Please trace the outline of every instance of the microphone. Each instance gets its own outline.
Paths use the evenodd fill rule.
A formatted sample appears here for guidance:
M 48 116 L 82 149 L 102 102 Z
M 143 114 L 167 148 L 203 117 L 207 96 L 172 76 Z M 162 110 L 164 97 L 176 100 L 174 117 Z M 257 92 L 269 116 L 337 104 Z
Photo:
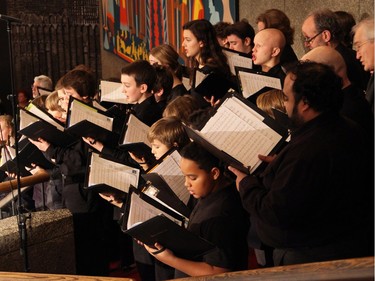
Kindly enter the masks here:
M 1 14 L 0 15 L 0 20 L 2 20 L 10 22 L 21 23 L 22 21 L 23 20 L 14 17 Z

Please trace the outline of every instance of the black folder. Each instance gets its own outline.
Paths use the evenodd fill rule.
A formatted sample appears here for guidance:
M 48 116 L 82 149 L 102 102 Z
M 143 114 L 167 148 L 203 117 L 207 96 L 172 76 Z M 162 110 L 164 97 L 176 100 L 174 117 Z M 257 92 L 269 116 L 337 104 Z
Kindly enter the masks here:
M 98 193 L 101 193 L 108 196 L 112 195 L 116 199 L 121 200 L 126 198 L 127 192 L 123 191 L 118 188 L 111 186 L 105 183 L 96 184 L 92 185 L 89 185 L 90 173 L 92 157 L 93 152 L 91 152 L 89 157 L 87 158 L 89 159 L 87 163 L 85 176 L 84 187 L 84 188 L 88 190 L 92 190 Z M 123 163 L 109 157 L 99 156 L 99 157 L 107 160 L 113 162 L 126 166 L 128 166 Z
M 33 164 L 47 170 L 48 169 L 53 169 L 55 166 L 55 164 L 46 159 L 42 152 L 34 145 L 27 139 L 22 139 L 18 146 L 23 148 L 18 152 L 18 157 L 20 172 L 20 176 L 27 176 L 31 173 L 24 168 L 26 167 L 31 168 Z M 17 162 L 16 158 L 9 160 L 0 167 L 0 170 L 5 171 L 12 173 L 17 173 Z
M 73 125 L 70 125 L 71 111 L 71 105 L 73 101 L 77 101 L 79 103 L 84 103 L 76 99 L 71 96 L 69 102 L 67 118 L 67 123 L 66 121 L 67 126 L 66 131 L 67 132 L 78 137 L 89 137 L 99 141 L 107 145 L 112 146 L 118 143 L 120 136 L 116 133 L 112 131 L 106 129 L 92 122 L 85 120 L 80 121 Z M 85 105 L 93 109 L 98 113 L 108 117 L 112 118 L 111 114 L 104 112 L 89 105 L 85 104 Z
M 215 247 L 212 243 L 190 232 L 162 215 L 159 215 L 131 228 L 126 231 L 127 234 L 149 246 L 153 247 L 155 243 L 158 243 L 170 250 L 177 256 L 186 259 L 193 259 L 203 255 L 214 249 Z
M 156 197 L 181 214 L 186 217 L 190 216 L 191 211 L 178 197 L 169 186 L 165 180 L 157 173 L 149 173 L 147 174 L 141 174 L 142 178 L 146 181 L 146 184 L 142 191 L 143 192 L 151 186 L 153 190 L 157 190 Z
M 106 145 L 113 146 L 118 143 L 119 138 L 120 138 L 119 134 L 113 132 L 99 126 L 91 122 L 86 120 L 82 120 L 66 129 L 66 133 L 67 132 L 78 137 L 89 137 L 99 141 Z
M 194 92 L 196 92 L 203 97 L 209 97 L 214 96 L 215 100 L 220 99 L 228 92 L 228 90 L 235 87 L 234 83 L 223 75 L 219 73 L 213 72 L 212 72 L 205 77 L 201 83 L 194 88 Z
M 58 129 L 53 125 L 43 120 L 38 121 L 31 124 L 19 131 L 20 134 L 24 135 L 29 138 L 37 141 L 39 137 L 50 143 L 56 146 L 67 147 L 71 145 L 76 142 L 78 138 L 64 131 Z
M 224 104 L 227 99 L 232 98 L 238 99 L 242 103 L 247 106 L 255 113 L 260 115 L 264 118 L 258 121 L 263 123 L 276 132 L 282 137 L 278 142 L 273 148 L 270 154 L 275 153 L 281 149 L 287 136 L 287 131 L 281 125 L 268 115 L 253 104 L 241 96 L 237 93 L 227 93 L 227 95 L 222 98 L 216 109 L 213 113 L 210 118 L 211 118 L 215 115 L 222 104 Z M 189 137 L 202 146 L 211 153 L 224 162 L 229 165 L 243 172 L 244 173 L 249 174 L 252 167 L 248 167 L 231 155 L 215 146 L 208 140 L 201 135 L 198 131 L 191 128 L 185 125 L 185 129 Z M 253 173 L 260 170 L 259 167 L 250 173 Z M 264 163 L 259 165 L 264 169 Z M 251 144 L 249 142 L 249 147 Z
M 240 78 L 239 73 L 240 71 L 245 72 L 251 73 L 256 75 L 274 78 L 281 80 L 279 79 L 281 78 L 275 77 L 267 73 L 253 69 L 244 68 L 242 67 L 235 67 L 236 75 L 237 76 L 238 88 L 241 89 L 241 92 L 243 96 L 243 87 L 242 82 Z M 270 90 L 275 89 L 275 88 L 265 85 L 265 86 L 261 88 L 257 91 L 254 93 L 252 93 L 246 98 L 254 104 L 256 104 L 256 100 L 259 95 Z
M 290 128 L 290 120 L 287 114 L 275 108 L 271 108 L 272 111 L 274 115 L 276 121 L 287 130 Z

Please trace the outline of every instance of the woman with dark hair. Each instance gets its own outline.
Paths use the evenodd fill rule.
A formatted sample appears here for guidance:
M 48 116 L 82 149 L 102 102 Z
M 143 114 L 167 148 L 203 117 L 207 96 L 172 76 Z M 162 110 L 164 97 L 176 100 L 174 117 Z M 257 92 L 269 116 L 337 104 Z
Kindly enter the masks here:
M 281 65 L 285 68 L 298 61 L 298 58 L 291 46 L 294 42 L 294 29 L 291 27 L 289 18 L 287 16 L 283 11 L 276 9 L 270 9 L 262 13 L 256 18 L 256 22 L 258 27 L 258 31 L 262 30 L 266 28 L 272 28 L 279 29 L 284 35 L 286 40 L 286 44 L 281 56 L 281 62 L 280 60 Z
M 208 106 L 207 99 L 212 97 L 210 96 L 206 97 L 205 101 L 202 95 L 196 92 L 194 88 L 196 85 L 192 81 L 196 80 L 195 78 L 198 71 L 206 75 L 213 73 L 217 74 L 220 78 L 219 84 L 224 78 L 230 81 L 231 74 L 227 59 L 220 46 L 217 40 L 215 30 L 212 24 L 207 20 L 201 19 L 199 20 L 195 20 L 188 22 L 183 25 L 183 40 L 182 45 L 188 60 L 188 64 L 192 69 L 192 74 L 196 73 L 196 75 L 191 75 L 191 85 L 192 84 L 191 94 L 197 97 L 201 101 L 202 107 Z M 212 94 L 208 88 L 206 93 Z

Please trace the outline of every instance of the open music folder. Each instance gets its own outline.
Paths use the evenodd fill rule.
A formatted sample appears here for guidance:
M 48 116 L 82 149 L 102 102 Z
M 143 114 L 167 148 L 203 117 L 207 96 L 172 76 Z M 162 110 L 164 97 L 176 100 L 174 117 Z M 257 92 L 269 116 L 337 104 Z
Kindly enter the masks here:
M 26 138 L 19 141 L 19 145 L 20 149 L 18 156 L 20 171 L 20 176 L 27 176 L 32 174 L 25 168 L 32 168 L 32 163 L 46 170 L 55 168 L 55 164 L 48 160 L 38 148 L 34 145 Z M 10 159 L 0 167 L 0 170 L 9 172 L 10 173 L 17 173 L 17 162 L 16 158 L 12 158 L 14 159 Z
M 107 115 L 103 112 L 96 108 L 74 98 L 70 97 L 69 105 L 68 109 L 66 127 L 66 131 L 74 135 L 82 137 L 90 137 L 103 143 L 108 145 L 112 145 L 117 143 L 119 139 L 119 135 L 113 131 L 113 120 L 114 118 Z
M 173 147 L 169 152 L 165 153 L 162 158 L 157 161 L 156 164 L 147 171 L 146 172 L 147 174 L 152 173 L 157 173 L 168 185 L 177 197 L 187 206 L 190 196 L 190 195 L 185 186 L 185 178 L 181 171 L 180 167 L 180 163 L 181 157 L 177 150 Z
M 141 121 L 133 114 L 129 114 L 126 124 L 123 129 L 122 138 L 121 136 L 120 142 L 118 147 L 123 150 L 128 151 L 133 153 L 140 158 L 145 157 L 152 156 L 151 149 L 151 144 L 148 139 L 147 135 L 150 129 L 150 127 Z
M 166 248 L 171 250 L 176 256 L 187 259 L 193 259 L 203 255 L 214 249 L 215 247 L 212 243 L 196 235 L 175 223 L 167 217 L 159 214 L 127 230 L 126 233 L 147 245 L 153 247 L 155 243 L 159 243 Z
M 228 60 L 228 64 L 233 75 L 236 75 L 236 72 L 235 67 L 240 67 L 252 69 L 253 68 L 253 64 L 251 56 L 247 54 L 230 49 L 226 48 L 222 48 L 223 52 L 226 56 Z
M 274 153 L 280 149 L 287 136 L 286 131 L 273 119 L 254 105 L 236 93 L 228 93 L 221 101 L 218 107 L 211 117 L 200 131 L 194 130 L 186 126 L 186 130 L 190 138 L 199 143 L 220 159 L 245 173 L 254 173 L 262 163 L 257 155 L 269 155 Z
M 194 92 L 198 93 L 201 97 L 209 97 L 214 96 L 216 100 L 222 98 L 231 88 L 235 87 L 234 83 L 223 75 L 215 72 L 209 74 L 205 74 L 200 71 L 196 70 L 195 72 L 194 85 Z
M 265 73 L 258 72 L 251 69 L 240 67 L 235 67 L 237 79 L 239 83 L 239 87 L 241 90 L 243 97 L 247 99 L 251 97 L 259 95 L 260 93 L 269 89 L 277 89 L 282 90 L 282 86 L 280 78 L 270 76 Z M 252 99 L 255 100 L 255 98 Z
M 125 104 L 128 104 L 126 96 L 122 92 L 123 85 L 119 82 L 115 82 L 103 80 L 101 80 L 100 83 L 100 101 Z
M 31 110 L 32 111 L 28 110 L 29 106 L 25 109 L 20 109 L 20 128 L 19 133 L 31 139 L 36 140 L 39 138 L 41 138 L 50 143 L 56 146 L 66 147 L 71 145 L 76 142 L 78 138 L 66 132 L 64 127 L 61 123 L 46 112 L 38 108 L 34 105 L 32 105 Z
M 137 186 L 139 182 L 140 174 L 140 170 L 123 164 L 112 161 L 102 157 L 97 153 L 91 152 L 88 162 L 87 171 L 86 169 L 85 187 L 106 195 L 112 195 L 116 198 L 124 198 L 125 194 L 129 192 L 130 186 Z

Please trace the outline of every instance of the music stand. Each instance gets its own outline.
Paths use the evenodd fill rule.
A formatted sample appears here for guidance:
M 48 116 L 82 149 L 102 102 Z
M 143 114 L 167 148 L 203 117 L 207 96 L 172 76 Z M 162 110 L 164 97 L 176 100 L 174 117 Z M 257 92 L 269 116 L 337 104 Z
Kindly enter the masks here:
M 30 218 L 30 214 L 24 215 L 24 207 L 22 204 L 21 196 L 22 194 L 20 184 L 19 162 L 18 151 L 19 151 L 17 137 L 15 143 L 16 170 L 18 201 L 18 208 L 17 212 L 18 220 L 17 218 L 20 240 L 20 252 L 24 259 L 24 268 L 25 272 L 29 272 L 29 266 L 27 250 L 27 244 L 26 219 Z M 17 113 L 17 100 L 16 96 L 14 78 L 13 61 L 12 42 L 11 25 L 14 23 L 21 23 L 21 20 L 13 17 L 0 14 L 0 20 L 3 20 L 7 22 L 8 46 L 10 65 L 11 91 L 11 97 L 12 109 L 14 121 L 14 132 L 16 133 L 18 129 L 17 120 L 18 120 Z

